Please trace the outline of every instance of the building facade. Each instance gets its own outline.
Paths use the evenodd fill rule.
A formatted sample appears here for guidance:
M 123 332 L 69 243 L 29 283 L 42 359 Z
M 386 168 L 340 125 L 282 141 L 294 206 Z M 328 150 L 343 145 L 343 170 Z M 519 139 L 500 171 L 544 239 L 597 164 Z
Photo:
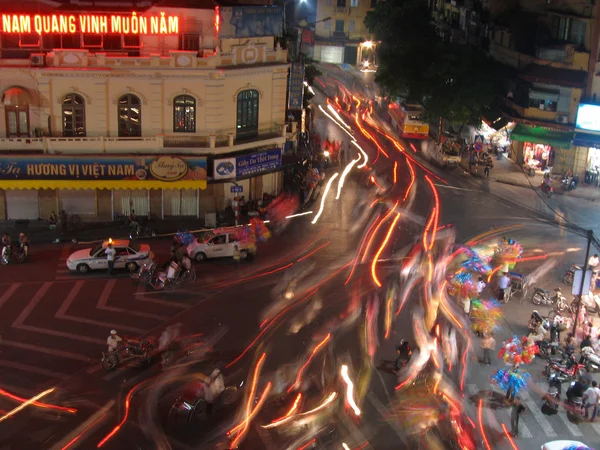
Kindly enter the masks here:
M 377 0 L 317 0 L 317 15 L 313 56 L 316 61 L 327 63 L 356 65 L 366 61 L 373 60 L 375 53 L 372 43 L 372 37 L 364 23 L 367 12 L 374 8 Z
M 285 114 L 288 68 L 286 51 L 277 46 L 267 30 L 259 37 L 220 36 L 219 28 L 225 25 L 224 12 L 210 5 L 191 8 L 168 7 L 168 1 L 141 11 L 78 11 L 48 3 L 39 11 L 37 1 L 34 9 L 27 10 L 25 2 L 15 14 L 2 14 L 0 41 L 0 91 L 2 95 L 0 130 L 0 219 L 28 219 L 47 218 L 53 210 L 79 216 L 84 220 L 111 220 L 135 210 L 137 215 L 154 217 L 185 216 L 204 218 L 204 214 L 223 210 L 237 194 L 256 200 L 266 194 L 278 194 L 282 185 L 282 153 L 286 138 Z M 230 10 L 226 25 L 233 23 Z

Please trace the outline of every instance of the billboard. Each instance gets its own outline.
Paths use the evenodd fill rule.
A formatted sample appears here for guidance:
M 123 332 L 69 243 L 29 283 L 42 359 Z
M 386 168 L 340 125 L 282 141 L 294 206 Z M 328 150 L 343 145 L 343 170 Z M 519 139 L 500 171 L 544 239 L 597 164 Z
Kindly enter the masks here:
M 596 132 L 600 133 L 600 105 L 586 104 L 580 104 L 578 111 L 576 122 L 576 129 L 588 131 Z
M 282 163 L 282 153 L 281 148 L 274 148 L 262 152 L 228 158 L 218 159 L 214 161 L 214 171 L 213 176 L 215 180 L 243 178 L 244 177 L 255 175 L 281 167 Z
M 283 8 L 280 6 L 241 6 L 237 7 L 223 7 L 219 8 L 219 24 L 218 35 L 219 39 L 256 37 L 273 36 L 281 36 L 283 33 Z
M 207 176 L 205 157 L 152 156 L 121 157 L 83 156 L 31 156 L 6 156 L 0 157 L 0 180 L 108 180 L 157 181 L 170 182 L 182 180 L 205 181 Z
M 304 82 L 305 69 L 303 63 L 293 62 L 290 67 L 288 99 L 288 110 L 301 110 L 303 106 Z

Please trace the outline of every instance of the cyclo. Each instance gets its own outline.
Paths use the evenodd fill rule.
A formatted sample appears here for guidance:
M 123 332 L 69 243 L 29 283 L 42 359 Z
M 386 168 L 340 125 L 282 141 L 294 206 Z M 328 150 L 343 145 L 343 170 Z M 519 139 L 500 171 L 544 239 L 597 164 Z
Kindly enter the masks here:
M 141 360 L 144 362 L 148 362 L 151 360 L 155 345 L 155 339 L 150 337 L 141 339 L 131 338 L 125 337 L 116 351 L 104 352 L 102 354 L 102 367 L 106 370 L 113 370 L 121 363 L 134 359 Z

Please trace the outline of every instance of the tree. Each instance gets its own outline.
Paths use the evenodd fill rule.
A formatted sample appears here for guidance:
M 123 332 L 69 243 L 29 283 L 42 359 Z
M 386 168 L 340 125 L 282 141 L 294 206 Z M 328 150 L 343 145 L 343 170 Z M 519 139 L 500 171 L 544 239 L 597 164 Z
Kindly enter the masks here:
M 366 16 L 365 24 L 380 43 L 377 48 L 379 65 L 376 81 L 389 95 L 406 97 L 407 101 L 419 102 L 423 105 L 429 118 L 437 120 L 440 116 L 453 123 L 463 124 L 477 124 L 483 114 L 494 101 L 501 85 L 502 69 L 478 49 L 464 45 L 444 42 L 438 35 L 431 21 L 427 3 L 421 0 L 384 0 L 377 3 L 377 7 Z

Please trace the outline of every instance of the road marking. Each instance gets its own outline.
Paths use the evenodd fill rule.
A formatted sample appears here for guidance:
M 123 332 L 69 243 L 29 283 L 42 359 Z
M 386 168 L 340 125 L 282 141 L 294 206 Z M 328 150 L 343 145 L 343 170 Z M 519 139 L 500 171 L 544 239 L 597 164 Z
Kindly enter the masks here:
M 453 186 L 441 184 L 437 184 L 435 183 L 433 184 L 437 187 L 440 187 L 448 189 L 464 191 L 475 192 L 480 192 L 480 190 L 474 189 L 464 188 Z
M 116 279 L 111 279 L 106 283 L 101 295 L 96 306 L 97 309 L 113 312 L 121 313 L 139 317 L 154 319 L 161 321 L 168 319 L 168 317 L 166 316 L 136 311 L 132 311 L 127 309 L 110 306 L 107 305 L 108 300 L 113 289 L 116 284 Z
M 180 302 L 172 301 L 161 300 L 155 298 L 147 297 L 147 293 L 144 286 L 140 284 L 134 294 L 137 300 L 145 302 L 157 304 L 170 307 L 174 307 L 186 309 L 192 305 Z
M 21 283 L 15 283 L 10 286 L 4 293 L 0 298 L 0 309 L 8 300 L 21 285 Z
M 71 359 L 88 363 L 90 362 L 90 358 L 82 355 L 64 351 L 33 345 L 17 342 L 7 340 L 3 340 L 1 345 L 5 346 L 17 348 L 51 355 L 56 356 L 63 358 Z
M 596 423 L 590 423 L 590 424 L 592 428 L 596 433 L 600 435 L 600 424 Z
M 583 436 L 583 434 L 579 427 L 575 424 L 569 421 L 568 417 L 567 417 L 566 413 L 562 412 L 559 412 L 558 415 L 565 425 L 573 435 L 574 436 L 578 437 Z
M 533 437 L 532 433 L 524 422 L 522 417 L 519 422 L 519 436 L 522 438 L 526 438 L 528 439 Z M 499 394 L 503 397 L 505 396 L 505 392 L 496 385 L 494 384 L 489 384 L 490 390 Z M 505 417 L 507 418 L 506 422 L 499 420 L 510 428 L 510 424 L 511 412 L 510 408 L 505 411 Z M 479 390 L 478 390 L 476 385 L 467 385 L 467 389 L 474 395 L 478 394 Z
M 68 376 L 67 374 L 63 373 L 55 372 L 40 368 L 25 364 L 17 363 L 13 361 L 0 360 L 0 366 L 22 371 L 36 374 L 45 376 L 51 378 L 64 378 Z
M 37 305 L 39 302 L 47 292 L 51 286 L 53 282 L 44 282 L 29 302 L 27 306 L 23 309 L 21 313 L 17 318 L 15 322 L 16 323 L 22 324 L 24 321 Z
M 381 416 L 388 424 L 401 440 L 404 442 L 406 438 L 406 434 L 402 431 L 394 419 L 389 419 L 394 416 L 391 413 L 382 403 L 376 395 L 371 392 L 367 395 L 369 400 Z
M 115 400 L 111 400 L 79 426 L 61 440 L 53 445 L 49 450 L 58 450 L 67 448 L 73 450 L 85 441 L 85 439 L 77 439 L 76 441 L 72 442 L 76 437 L 83 434 L 83 433 L 96 426 L 95 422 L 98 422 L 112 408 L 115 403 Z
M 530 397 L 528 392 L 523 390 L 520 394 L 524 402 L 527 406 L 529 410 L 536 420 L 540 425 L 548 437 L 556 437 L 557 435 L 550 424 L 546 419 L 541 411 L 534 401 Z
M 344 426 L 352 436 L 356 442 L 366 442 L 366 446 L 362 447 L 364 449 L 373 449 L 369 441 L 352 421 L 350 421 L 346 414 L 338 412 L 337 411 L 336 415 L 339 421 L 341 421 Z
M 77 281 L 62 304 L 55 316 L 55 318 L 86 324 L 97 326 L 109 329 L 114 329 L 114 328 L 138 334 L 143 334 L 146 330 L 134 327 L 131 327 L 119 324 L 114 324 L 81 317 L 68 315 L 66 313 L 75 299 L 85 282 L 83 281 Z

